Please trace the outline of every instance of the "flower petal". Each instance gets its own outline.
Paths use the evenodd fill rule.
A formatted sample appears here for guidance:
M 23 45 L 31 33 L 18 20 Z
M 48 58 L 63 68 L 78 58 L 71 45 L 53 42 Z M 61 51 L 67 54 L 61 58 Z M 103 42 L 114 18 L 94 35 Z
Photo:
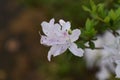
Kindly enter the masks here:
M 61 36 L 62 34 L 61 30 L 61 26 L 60 25 L 56 23 L 54 26 L 54 29 L 52 31 L 55 35 L 56 36 Z
M 70 47 L 69 48 L 70 51 L 76 56 L 82 57 L 84 52 L 81 48 L 77 48 L 77 45 L 75 43 L 71 43 Z
M 49 22 L 50 24 L 54 24 L 55 20 L 53 17 Z
M 42 28 L 42 32 L 43 31 L 45 35 L 50 36 L 51 34 L 52 27 L 50 27 L 50 24 L 46 22 L 42 22 L 41 24 Z
M 120 64 L 120 60 L 116 60 L 115 62 L 116 64 Z
M 65 44 L 66 40 L 65 42 L 64 38 L 58 37 L 49 37 L 41 35 L 41 38 L 40 43 L 45 45 L 50 46 L 58 44 Z
M 48 61 L 51 61 L 51 57 L 52 55 L 55 56 L 59 55 L 66 51 L 67 48 L 65 46 L 61 45 L 55 45 L 51 47 L 48 53 Z
M 73 42 L 77 40 L 78 40 L 79 36 L 80 36 L 81 32 L 79 29 L 75 29 L 74 31 L 73 29 L 71 36 L 70 34 L 70 38 L 71 42 Z
M 49 38 L 46 36 L 41 35 L 41 38 L 40 43 L 48 46 L 50 46 L 54 43 L 50 43 L 50 38 Z
M 51 57 L 55 52 L 59 52 L 57 51 L 56 50 L 56 46 L 52 46 L 49 51 L 48 54 L 47 59 L 48 57 L 48 61 L 51 61 Z M 58 49 L 57 48 L 57 50 L 58 50 Z
M 65 22 L 65 21 L 61 19 L 60 21 L 59 19 L 59 22 L 62 27 L 62 31 L 65 31 L 70 29 L 71 25 L 69 21 Z
M 117 64 L 115 71 L 116 75 L 116 78 L 120 78 L 120 64 Z
M 58 49 L 59 47 L 60 52 L 58 53 L 53 54 L 54 57 L 59 55 L 63 53 L 67 50 L 68 46 L 69 45 L 65 45 L 61 44 L 63 45 L 57 45 Z
M 115 61 L 117 65 L 115 71 L 116 74 L 116 78 L 120 78 L 120 60 L 117 60 Z
M 51 19 L 49 23 L 45 21 L 44 20 L 41 24 L 42 28 L 42 32 L 43 31 L 45 35 L 50 36 L 54 33 L 52 31 L 54 28 L 54 21 L 56 20 L 52 19 Z
M 100 80 L 105 80 L 109 78 L 110 76 L 110 74 L 108 70 L 106 70 L 108 69 L 102 66 L 100 72 L 97 73 L 96 77 Z

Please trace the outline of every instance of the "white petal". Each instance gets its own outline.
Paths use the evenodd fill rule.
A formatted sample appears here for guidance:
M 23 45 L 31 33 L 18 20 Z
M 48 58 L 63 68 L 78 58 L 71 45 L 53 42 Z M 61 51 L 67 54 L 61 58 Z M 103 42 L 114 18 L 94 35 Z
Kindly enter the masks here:
M 54 24 L 55 20 L 53 17 L 49 22 L 50 24 Z
M 46 36 L 41 35 L 40 43 L 45 45 L 49 45 L 47 44 L 48 38 Z
M 70 36 L 71 42 L 73 42 L 77 40 L 78 40 L 79 37 L 81 33 L 82 32 L 78 29 L 74 29 L 76 30 L 73 30 L 71 35 Z
M 120 60 L 116 60 L 116 62 L 115 60 L 116 64 L 120 64 Z
M 45 21 L 44 21 L 41 23 L 42 29 L 45 35 L 50 36 L 54 34 L 52 30 L 54 29 L 54 21 L 56 20 L 52 19 L 51 19 L 49 23 Z
M 62 31 L 65 31 L 70 29 L 71 25 L 69 21 L 65 22 L 65 21 L 61 19 L 60 21 L 59 19 L 59 22 L 62 27 Z
M 62 27 L 66 22 L 64 20 L 60 19 L 59 22 Z
M 53 23 L 52 25 L 46 22 L 42 22 L 41 24 L 42 28 L 42 32 L 43 31 L 45 35 L 50 36 L 51 36 L 54 25 Z
M 115 71 L 116 75 L 116 78 L 120 78 L 120 65 L 119 63 L 116 67 Z
M 103 38 L 103 40 L 105 44 L 105 45 L 109 45 L 114 44 L 115 38 L 115 37 L 110 31 L 106 31 L 102 38 Z
M 58 37 L 49 37 L 41 35 L 41 38 L 40 43 L 45 45 L 50 46 L 58 44 L 64 44 L 66 41 L 65 42 L 64 38 Z
M 86 59 L 87 67 L 89 68 L 93 68 L 94 65 L 98 58 L 98 57 L 100 54 L 99 55 L 100 52 L 101 51 L 94 49 L 96 50 L 86 49 L 85 50 L 85 54 L 84 58 Z
M 67 48 L 61 45 L 55 45 L 51 47 L 48 53 L 48 61 L 51 61 L 51 56 L 54 55 L 52 56 L 57 56 L 61 54 L 66 51 Z
M 56 46 L 52 46 L 49 51 L 48 54 L 47 59 L 48 57 L 48 61 L 51 61 L 51 57 L 56 51 Z
M 57 36 L 61 36 L 62 34 L 61 30 L 61 26 L 59 24 L 55 24 L 54 27 L 55 28 L 51 31 L 54 31 L 54 34 Z
M 96 64 L 94 63 L 101 60 L 98 60 L 99 57 L 103 55 L 101 54 L 102 52 L 101 51 L 103 50 L 99 49 L 93 49 L 95 50 L 89 49 L 85 49 L 85 58 L 87 62 L 86 61 L 88 68 L 91 68 Z M 100 36 L 97 36 L 97 40 L 95 41 L 94 42 L 96 47 L 101 47 L 102 45 L 103 40 L 102 39 Z M 89 46 L 88 42 L 84 44 L 87 46 Z M 104 53 L 104 55 L 105 55 L 105 54 Z
M 97 73 L 96 77 L 100 80 L 105 80 L 109 78 L 110 77 L 110 73 L 108 72 L 107 68 L 103 67 L 102 66 L 100 72 Z
M 54 57 L 59 55 L 63 53 L 67 50 L 68 46 L 66 45 L 57 45 L 58 49 L 59 47 L 60 52 L 58 53 L 53 54 Z
M 103 45 L 104 49 L 104 51 L 108 52 L 109 54 L 107 55 L 112 55 L 112 54 L 116 55 L 118 52 L 118 51 L 115 46 L 116 46 L 116 44 L 114 45 Z
M 70 47 L 69 48 L 70 51 L 76 56 L 82 57 L 84 52 L 81 48 L 77 48 L 77 45 L 75 43 L 71 43 Z

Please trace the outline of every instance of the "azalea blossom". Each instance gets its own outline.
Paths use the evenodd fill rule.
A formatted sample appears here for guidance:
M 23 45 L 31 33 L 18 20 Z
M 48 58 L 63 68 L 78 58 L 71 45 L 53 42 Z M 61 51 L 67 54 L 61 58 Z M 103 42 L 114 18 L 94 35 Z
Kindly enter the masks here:
M 96 76 L 98 79 L 99 80 L 105 80 L 109 78 L 110 76 L 110 74 L 111 72 L 116 74 L 116 78 L 120 78 L 120 38 L 119 36 L 117 37 L 114 36 L 111 32 L 107 31 L 106 32 L 103 36 L 98 36 L 98 38 L 95 42 L 95 46 L 99 47 L 103 47 L 103 49 L 98 49 L 100 50 L 94 49 L 96 50 L 86 49 L 85 52 L 85 56 L 87 63 L 88 67 L 93 67 L 91 66 L 95 65 L 100 68 L 100 70 L 96 75 Z
M 114 37 L 113 41 L 111 43 L 107 44 L 104 45 L 104 48 L 102 54 L 103 54 L 101 58 L 100 65 L 104 66 L 105 65 L 106 70 L 109 69 L 108 73 L 109 71 L 109 73 L 112 72 L 116 74 L 116 78 L 120 78 L 120 37 Z M 108 77 L 109 76 L 105 77 L 108 78 Z M 108 55 L 103 55 L 106 54 Z M 104 80 L 106 80 L 105 78 Z
M 108 32 L 110 33 L 107 32 L 107 36 L 105 33 L 105 36 L 103 38 L 103 43 L 104 41 L 103 48 L 104 48 L 101 53 L 102 55 L 101 54 L 101 59 L 100 59 L 98 64 L 100 67 L 100 68 L 104 67 L 104 69 L 99 72 L 97 73 L 100 74 L 101 72 L 101 71 L 106 72 L 103 77 L 105 78 L 102 80 L 105 80 L 109 78 L 110 76 L 110 72 L 115 73 L 116 74 L 116 78 L 120 78 L 120 37 L 118 36 L 119 37 L 115 37 L 112 33 Z M 100 78 L 98 75 L 97 77 L 100 79 Z
M 116 37 L 116 39 L 113 45 L 108 45 L 104 47 L 106 51 L 107 50 L 109 54 L 109 56 L 105 57 L 104 58 L 104 59 L 109 61 L 109 63 L 110 61 L 112 66 L 113 64 L 114 69 L 115 67 L 114 71 L 116 75 L 116 78 L 120 78 L 120 37 Z M 115 64 L 117 65 L 114 65 Z
M 77 47 L 77 46 L 74 42 L 79 39 L 79 37 L 81 33 L 82 32 L 78 29 L 74 29 L 72 32 L 70 28 L 71 28 L 71 25 L 69 21 L 65 22 L 65 21 L 61 19 L 60 21 L 59 19 L 59 23 L 55 23 L 55 21 L 56 20 L 52 19 L 48 22 L 44 21 L 41 23 L 42 29 L 45 35 L 41 35 L 41 38 L 40 43 L 44 45 L 51 46 L 50 51 L 49 49 L 48 55 L 47 57 L 50 62 L 51 60 L 51 56 L 54 55 L 52 56 L 57 56 L 63 53 L 68 49 L 76 56 L 82 57 L 84 52 L 83 49 Z

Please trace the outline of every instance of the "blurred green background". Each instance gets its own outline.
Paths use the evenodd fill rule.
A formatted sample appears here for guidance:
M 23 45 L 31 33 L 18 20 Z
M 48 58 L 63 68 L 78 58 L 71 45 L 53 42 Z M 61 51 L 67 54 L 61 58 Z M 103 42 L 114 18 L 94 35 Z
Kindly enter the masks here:
M 73 56 L 69 51 L 66 51 L 66 53 L 54 58 L 53 57 L 51 62 L 47 62 L 47 53 L 49 49 L 49 48 L 40 44 L 40 36 L 38 32 L 42 30 L 40 25 L 42 21 L 48 21 L 52 18 L 55 18 L 57 22 L 59 19 L 63 19 L 72 23 L 72 28 L 80 28 L 84 27 L 84 24 L 87 17 L 89 17 L 89 14 L 82 9 L 82 5 L 89 5 L 89 0 L 0 0 L 0 80 L 98 80 L 95 78 L 95 74 L 99 69 L 95 67 L 91 69 L 86 69 L 86 64 L 84 58 L 81 58 Z M 107 5 L 107 9 L 112 7 L 120 1 L 118 0 L 94 0 L 96 3 L 103 2 Z M 115 79 L 110 79 L 113 80 Z

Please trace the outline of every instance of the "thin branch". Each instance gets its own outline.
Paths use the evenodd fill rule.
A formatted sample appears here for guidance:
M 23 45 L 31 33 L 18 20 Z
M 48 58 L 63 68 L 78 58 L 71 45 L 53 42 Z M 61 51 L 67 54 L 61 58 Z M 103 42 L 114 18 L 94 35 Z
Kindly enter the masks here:
M 105 49 L 102 47 L 96 47 L 93 49 Z M 85 46 L 85 48 L 91 49 L 91 47 Z

